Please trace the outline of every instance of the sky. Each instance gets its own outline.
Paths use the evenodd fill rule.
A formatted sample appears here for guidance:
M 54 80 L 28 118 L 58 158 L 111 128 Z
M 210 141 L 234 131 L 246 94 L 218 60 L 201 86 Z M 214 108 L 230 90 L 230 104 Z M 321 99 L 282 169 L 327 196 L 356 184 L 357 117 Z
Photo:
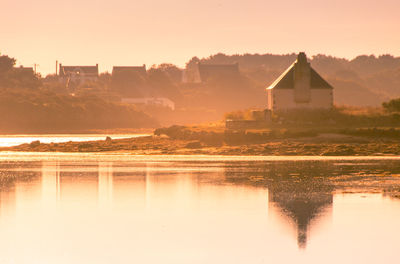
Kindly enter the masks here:
M 38 63 L 37 70 L 44 75 L 55 72 L 56 60 L 65 65 L 94 65 L 98 63 L 101 72 L 111 71 L 112 66 L 147 65 L 166 63 L 172 63 L 182 67 L 194 56 L 201 58 L 221 52 L 226 54 L 263 53 L 283 54 L 305 51 L 309 57 L 320 53 L 350 59 L 362 54 L 390 54 L 400 57 L 400 0 L 275 0 L 146 0 L 71 0 L 65 1 L 43 0 L 0 0 L 0 53 L 17 59 L 17 65 L 31 66 Z

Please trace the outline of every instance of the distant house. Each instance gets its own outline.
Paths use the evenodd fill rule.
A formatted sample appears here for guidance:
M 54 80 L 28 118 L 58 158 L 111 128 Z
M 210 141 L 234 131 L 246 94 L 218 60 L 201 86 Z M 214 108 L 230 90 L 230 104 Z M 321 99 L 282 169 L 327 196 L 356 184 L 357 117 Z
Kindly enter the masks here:
M 61 63 L 59 66 L 59 76 L 61 81 L 65 83 L 67 87 L 72 83 L 77 84 L 81 84 L 88 81 L 97 81 L 99 73 L 98 68 L 98 63 L 94 66 L 63 66 Z
M 124 97 L 147 97 L 149 94 L 149 90 L 146 84 L 147 73 L 145 65 L 141 66 L 114 66 L 112 72 L 112 78 L 111 89 L 120 94 Z
M 307 60 L 305 53 L 301 52 L 298 56 L 296 61 L 275 81 L 267 89 L 267 109 L 274 111 L 279 110 L 299 109 L 303 108 L 310 109 L 328 109 L 333 107 L 333 87 L 326 81 L 312 68 Z
M 121 101 L 123 103 L 141 106 L 141 105 L 150 106 L 158 106 L 170 108 L 172 110 L 176 109 L 175 108 L 175 103 L 169 99 L 168 98 L 160 97 L 148 97 L 144 98 L 122 98 Z
M 213 78 L 228 77 L 238 76 L 240 74 L 239 67 L 238 63 L 232 64 L 204 64 L 199 62 L 196 66 L 190 69 L 186 69 L 183 74 L 183 78 L 182 81 L 186 83 L 203 83 Z
M 138 74 L 144 77 L 145 75 L 146 77 L 146 65 L 144 64 L 141 66 L 114 66 L 112 71 L 112 75 L 114 76 L 119 74 L 121 73 L 125 73 L 129 74 L 130 73 L 134 74 Z
M 21 65 L 22 66 L 16 67 L 14 67 L 14 70 L 19 73 L 32 75 L 34 74 L 34 70 L 33 67 L 25 67 Z

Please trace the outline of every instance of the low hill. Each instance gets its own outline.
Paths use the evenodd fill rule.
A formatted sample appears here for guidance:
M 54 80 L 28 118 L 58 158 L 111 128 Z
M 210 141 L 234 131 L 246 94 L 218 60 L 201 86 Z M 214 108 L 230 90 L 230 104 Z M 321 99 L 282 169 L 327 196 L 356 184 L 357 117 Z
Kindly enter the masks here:
M 93 96 L 87 97 L 82 96 L 60 95 L 50 92 L 25 90 L 11 91 L 3 91 L 0 92 L 0 133 L 70 133 L 88 130 L 99 129 L 126 128 L 146 128 L 155 127 L 159 124 L 148 115 L 138 110 L 132 106 L 109 102 Z

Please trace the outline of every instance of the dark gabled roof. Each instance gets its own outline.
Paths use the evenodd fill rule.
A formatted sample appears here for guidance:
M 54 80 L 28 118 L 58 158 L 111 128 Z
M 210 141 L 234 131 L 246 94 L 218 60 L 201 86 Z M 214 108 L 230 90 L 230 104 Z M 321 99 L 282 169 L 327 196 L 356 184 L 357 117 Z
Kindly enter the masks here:
M 14 67 L 14 70 L 21 73 L 27 73 L 31 74 L 31 73 L 33 74 L 34 72 L 33 67 L 25 67 L 21 66 L 19 67 Z
M 278 89 L 294 89 L 294 67 L 295 63 L 293 63 L 290 67 L 277 78 L 269 87 L 269 89 L 273 89 L 271 88 Z
M 310 66 L 311 72 L 311 78 L 310 82 L 311 84 L 311 88 L 320 88 L 333 89 L 333 87 L 325 80 L 311 67 Z
M 146 66 L 144 65 L 142 66 L 114 66 L 112 72 L 112 74 L 123 72 L 132 73 L 137 73 L 141 75 L 146 75 Z
M 295 67 L 298 67 L 298 61 L 296 61 L 269 86 L 268 89 L 294 89 L 294 71 Z M 326 81 L 310 66 L 310 88 L 313 89 L 333 89 L 333 87 Z

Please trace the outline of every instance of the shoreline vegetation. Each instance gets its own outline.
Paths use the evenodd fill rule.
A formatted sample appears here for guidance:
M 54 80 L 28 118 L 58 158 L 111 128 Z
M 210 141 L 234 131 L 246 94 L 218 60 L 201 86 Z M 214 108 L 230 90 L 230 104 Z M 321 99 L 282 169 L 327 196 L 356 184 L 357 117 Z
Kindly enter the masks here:
M 183 70 L 172 64 L 155 65 L 139 74 L 126 72 L 119 74 L 97 73 L 94 80 L 71 80 L 59 75 L 49 75 L 44 78 L 28 67 L 15 67 L 16 59 L 4 55 L 0 57 L 0 133 L 4 135 L 39 134 L 98 134 L 112 135 L 152 129 L 162 126 L 171 126 L 152 131 L 153 135 L 139 138 L 115 139 L 104 136 L 105 140 L 81 142 L 51 143 L 47 144 L 37 141 L 12 147 L 1 147 L 0 151 L 69 152 L 108 152 L 123 151 L 134 154 L 182 154 L 239 155 L 311 155 L 315 156 L 400 155 L 400 100 L 398 92 L 398 75 L 392 70 L 400 66 L 400 57 L 386 56 L 361 56 L 351 61 L 345 61 L 321 55 L 314 56 L 310 63 L 334 86 L 335 107 L 331 109 L 295 109 L 284 111 L 265 111 L 265 86 L 271 83 L 296 58 L 295 54 L 284 55 L 258 54 L 231 56 L 218 54 L 204 59 L 192 58 Z M 219 72 L 198 78 L 200 64 L 233 65 L 235 70 L 229 74 Z M 143 99 L 147 97 L 162 98 L 172 101 L 173 107 L 151 103 L 127 103 L 132 99 Z M 373 83 L 373 91 L 351 83 L 341 86 L 339 81 L 355 79 L 367 79 L 361 83 Z M 219 120 L 225 114 L 226 127 L 222 122 L 202 126 L 186 125 Z M 395 76 L 389 83 L 383 82 L 385 76 Z M 347 64 L 345 72 L 342 63 Z M 378 72 L 385 75 L 374 76 Z M 376 82 L 370 81 L 376 77 Z
M 228 55 L 219 53 L 203 58 L 192 57 L 183 68 L 167 63 L 145 67 L 130 67 L 118 72 L 99 72 L 97 66 L 76 66 L 75 72 L 65 65 L 58 69 L 69 68 L 67 75 L 53 74 L 42 76 L 30 67 L 17 66 L 15 58 L 0 53 L 0 133 L 5 134 L 59 133 L 66 131 L 85 131 L 95 129 L 136 128 L 155 128 L 163 126 L 196 124 L 219 121 L 225 113 L 244 109 L 263 109 L 267 101 L 265 88 L 274 82 L 296 59 L 297 54 L 276 55 L 272 54 L 254 54 Z M 400 58 L 391 55 L 373 56 L 361 55 L 351 60 L 319 54 L 309 59 L 311 65 L 333 88 L 334 105 L 367 108 L 378 108 L 384 102 L 400 97 L 399 89 L 400 79 Z M 397 108 L 396 104 L 388 104 L 387 109 Z M 87 67 L 94 71 L 85 77 Z M 204 74 L 200 74 L 200 64 Z
M 113 139 L 109 136 L 97 141 L 54 143 L 45 144 L 39 141 L 35 141 L 17 146 L 0 148 L 0 151 L 51 152 L 125 152 L 133 155 L 137 154 L 158 155 L 221 155 L 298 156 L 389 156 L 400 155 L 400 100 L 396 99 L 384 104 L 382 108 L 370 109 L 335 108 L 328 110 L 311 110 L 275 112 L 270 115 L 269 121 L 264 119 L 263 112 L 251 110 L 232 112 L 225 115 L 226 124 L 222 122 L 188 126 L 173 126 L 155 129 L 150 136 L 145 136 L 137 138 Z M 98 132 L 107 135 L 117 134 L 121 129 L 112 129 L 108 130 L 99 129 Z M 226 125 L 232 120 L 244 125 L 233 128 Z
M 233 131 L 227 130 L 221 125 L 213 126 L 178 126 L 156 129 L 153 135 L 136 138 L 116 139 L 108 137 L 103 140 L 80 142 L 53 143 L 45 144 L 38 141 L 11 147 L 1 147 L 0 151 L 50 152 L 125 152 L 135 155 L 143 154 L 152 155 L 162 154 L 199 155 L 247 155 L 278 156 L 282 155 L 297 156 L 389 156 L 400 155 L 400 129 L 386 128 L 323 129 L 308 129 L 304 128 L 294 129 L 267 129 L 240 131 Z
M 0 122 L 0 134 L 42 134 L 63 133 L 67 132 L 76 133 L 113 129 L 123 129 L 128 130 L 146 128 L 153 128 L 159 124 L 154 118 L 133 106 L 121 104 L 116 102 L 107 101 L 97 96 L 74 96 L 57 94 L 53 92 L 22 90 L 17 91 L 0 89 L 0 112 L 2 115 Z

